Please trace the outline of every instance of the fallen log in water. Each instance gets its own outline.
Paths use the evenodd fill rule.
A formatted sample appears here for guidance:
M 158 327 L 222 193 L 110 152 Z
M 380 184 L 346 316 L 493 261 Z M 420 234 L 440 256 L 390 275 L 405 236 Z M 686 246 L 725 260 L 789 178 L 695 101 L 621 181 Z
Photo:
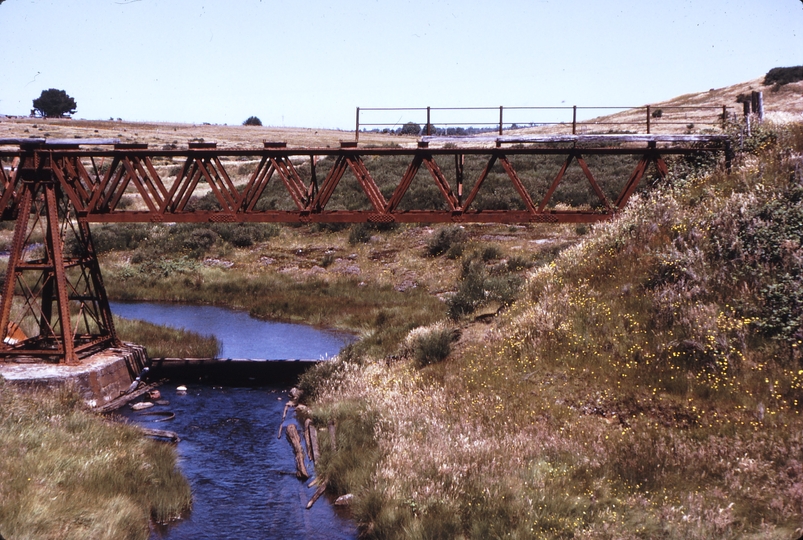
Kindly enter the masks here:
M 286 436 L 293 449 L 296 462 L 296 477 L 302 480 L 306 480 L 309 476 L 304 463 L 304 456 L 299 434 L 295 424 L 290 423 L 286 428 Z
M 110 412 L 123 406 L 160 385 L 162 382 L 156 382 L 141 387 L 135 390 L 130 393 L 124 394 L 104 405 L 94 408 L 95 412 L 103 413 Z
M 310 509 L 318 499 L 322 496 L 325 491 L 327 486 L 327 482 L 323 481 L 319 486 L 307 504 L 305 509 Z
M 181 441 L 177 433 L 170 431 L 139 427 L 140 430 L 147 436 L 162 439 L 169 439 L 173 443 L 177 443 Z

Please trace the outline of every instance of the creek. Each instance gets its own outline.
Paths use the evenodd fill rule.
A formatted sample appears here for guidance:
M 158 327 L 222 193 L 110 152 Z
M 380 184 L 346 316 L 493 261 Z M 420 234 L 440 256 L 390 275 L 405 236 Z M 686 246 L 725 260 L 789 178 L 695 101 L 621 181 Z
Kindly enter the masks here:
M 184 380 L 175 373 L 159 390 L 169 405 L 157 405 L 144 412 L 172 411 L 176 418 L 166 422 L 155 422 L 165 417 L 137 413 L 126 407 L 117 412 L 130 420 L 145 427 L 175 431 L 181 439 L 177 446 L 180 468 L 190 482 L 193 492 L 193 509 L 185 519 L 154 529 L 151 539 L 178 540 L 204 538 L 239 539 L 297 538 L 302 539 L 353 539 L 357 537 L 356 528 L 347 511 L 333 506 L 331 500 L 324 496 L 308 511 L 304 507 L 316 489 L 295 478 L 295 463 L 292 450 L 285 437 L 277 438 L 282 412 L 288 399 L 287 385 L 266 383 L 259 377 L 223 384 L 208 378 L 188 377 Z M 168 304 L 114 302 L 111 310 L 119 316 L 178 327 L 217 337 L 222 344 L 221 356 L 229 358 L 316 359 L 334 355 L 354 337 L 347 334 L 316 329 L 308 326 L 255 320 L 246 313 L 217 307 Z M 188 388 L 186 393 L 177 392 L 176 387 L 183 384 Z M 286 422 L 293 421 L 291 413 Z

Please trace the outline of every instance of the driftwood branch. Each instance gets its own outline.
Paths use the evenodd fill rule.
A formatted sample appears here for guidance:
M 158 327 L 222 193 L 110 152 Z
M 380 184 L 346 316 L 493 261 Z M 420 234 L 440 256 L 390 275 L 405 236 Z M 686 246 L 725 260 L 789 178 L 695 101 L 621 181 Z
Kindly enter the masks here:
M 327 486 L 327 482 L 323 481 L 319 486 L 307 504 L 305 509 L 310 509 L 318 499 L 322 496 L 325 491 Z
M 148 436 L 160 439 L 169 439 L 172 443 L 176 443 L 180 442 L 180 438 L 175 432 L 164 430 L 160 430 L 148 428 L 138 427 L 146 436 Z
M 304 463 L 304 455 L 298 431 L 295 424 L 290 423 L 286 429 L 286 436 L 293 449 L 296 463 L 296 477 L 302 480 L 306 480 L 309 476 Z

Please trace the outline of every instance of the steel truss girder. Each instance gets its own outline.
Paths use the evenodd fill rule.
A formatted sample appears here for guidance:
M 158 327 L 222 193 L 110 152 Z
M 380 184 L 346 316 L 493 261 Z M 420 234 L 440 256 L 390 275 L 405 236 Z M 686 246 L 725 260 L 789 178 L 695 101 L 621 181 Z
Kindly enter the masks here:
M 712 143 L 704 146 L 658 148 L 652 143 L 646 147 L 458 148 L 276 148 L 233 150 L 211 148 L 161 151 L 138 148 L 123 148 L 112 150 L 38 149 L 28 153 L 46 156 L 54 178 L 83 222 L 418 222 L 591 222 L 607 219 L 622 209 L 639 184 L 649 166 L 654 165 L 660 177 L 667 174 L 665 155 L 723 151 L 721 145 Z M 543 155 L 564 156 L 564 163 L 536 205 L 510 158 L 522 155 Z M 639 160 L 621 191 L 613 201 L 609 201 L 585 158 L 593 155 L 632 155 Z M 581 169 L 590 190 L 599 200 L 599 208 L 592 210 L 559 210 L 549 206 L 573 162 Z M 524 210 L 479 210 L 474 205 L 493 167 L 499 164 L 519 196 Z M 427 170 L 447 209 L 400 210 L 399 205 L 422 167 Z M 374 179 L 364 157 L 405 156 L 410 158 L 409 165 L 387 199 Z M 326 207 L 347 172 L 355 178 L 370 204 L 371 210 L 331 210 Z M 14 166 L 0 174 L 0 210 L 5 218 L 15 215 L 20 197 L 19 175 Z M 257 203 L 274 177 L 280 181 L 293 210 L 260 209 Z M 237 185 L 222 158 L 240 158 L 257 157 L 258 163 L 245 182 Z M 487 160 L 467 197 L 463 197 L 465 156 L 480 156 Z M 161 174 L 153 162 L 160 158 L 183 158 L 183 164 L 172 182 Z M 194 210 L 189 203 L 201 191 L 210 192 L 220 209 L 202 211 Z M 319 186 L 314 170 L 319 157 L 331 157 L 335 162 Z M 306 184 L 293 159 L 308 156 L 313 175 Z M 435 160 L 443 157 L 455 159 L 454 185 Z M 138 196 L 143 208 L 133 210 L 125 208 L 121 201 L 126 193 Z M 19 153 L 0 153 L 8 161 L 19 158 Z

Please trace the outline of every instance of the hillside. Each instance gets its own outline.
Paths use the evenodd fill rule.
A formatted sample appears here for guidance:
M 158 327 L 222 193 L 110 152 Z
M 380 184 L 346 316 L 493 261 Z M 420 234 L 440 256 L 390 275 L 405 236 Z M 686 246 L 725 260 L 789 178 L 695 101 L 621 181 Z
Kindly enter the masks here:
M 338 423 L 338 453 L 328 453 L 322 467 L 335 493 L 355 493 L 354 511 L 366 538 L 755 538 L 798 539 L 803 501 L 803 420 L 803 376 L 800 347 L 803 342 L 803 178 L 801 174 L 802 124 L 764 127 L 745 143 L 740 165 L 729 174 L 717 167 L 672 173 L 673 182 L 639 197 L 614 221 L 599 226 L 552 262 L 534 269 L 514 303 L 486 325 L 461 316 L 411 331 L 395 354 L 382 357 L 351 351 L 337 362 L 309 373 L 303 382 L 316 424 Z M 476 263 L 465 258 L 459 288 L 471 280 Z

